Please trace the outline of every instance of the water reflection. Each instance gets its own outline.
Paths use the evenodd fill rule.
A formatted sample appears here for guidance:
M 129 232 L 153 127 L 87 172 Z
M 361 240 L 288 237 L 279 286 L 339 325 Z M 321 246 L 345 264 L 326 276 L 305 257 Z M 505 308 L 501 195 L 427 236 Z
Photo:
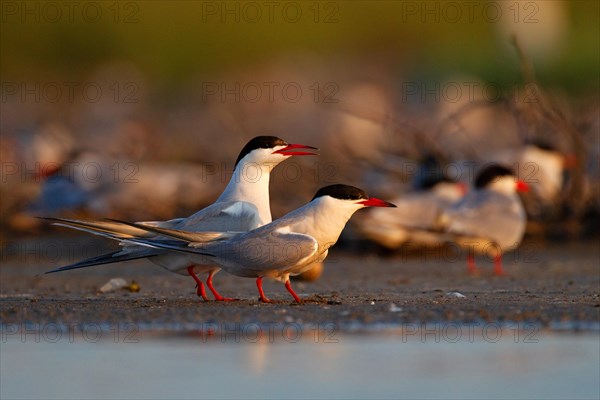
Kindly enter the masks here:
M 218 337 L 195 334 L 172 337 L 141 332 L 138 343 L 108 340 L 93 343 L 79 340 L 50 342 L 30 340 L 29 335 L 24 342 L 19 335 L 3 336 L 0 359 L 1 380 L 0 393 L 3 398 L 319 398 L 599 398 L 600 344 L 598 332 L 579 334 L 540 333 L 538 343 L 525 343 L 507 334 L 495 343 L 483 340 L 437 341 L 432 337 L 415 336 L 403 341 L 399 333 L 338 335 L 337 342 L 327 343 L 305 336 L 300 341 L 273 340 L 262 332 L 253 340 L 222 340 Z

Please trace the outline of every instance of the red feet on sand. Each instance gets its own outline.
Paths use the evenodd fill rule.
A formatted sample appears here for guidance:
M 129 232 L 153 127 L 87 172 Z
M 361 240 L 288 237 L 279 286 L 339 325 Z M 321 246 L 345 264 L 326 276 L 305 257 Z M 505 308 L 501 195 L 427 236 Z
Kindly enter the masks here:
M 504 276 L 506 275 L 503 269 L 502 264 L 502 255 L 497 255 L 494 259 L 494 275 L 497 276 Z
M 288 291 L 294 298 L 296 302 L 301 303 L 302 303 L 302 301 L 299 296 L 295 293 L 291 286 L 290 280 L 288 279 L 285 284 L 285 286 Z
M 198 296 L 202 297 L 205 301 L 209 301 L 205 291 L 204 286 L 202 282 L 196 275 L 193 270 L 193 265 L 187 268 L 188 274 L 193 278 L 197 285 L 197 292 Z M 207 285 L 215 297 L 216 301 L 234 301 L 238 299 L 226 298 L 220 295 L 212 285 L 212 278 L 215 272 L 210 272 L 206 282 Z M 262 277 L 258 277 L 256 280 L 256 284 L 259 292 L 260 297 L 259 300 L 265 303 L 271 303 L 272 301 L 265 296 L 262 286 Z M 294 298 L 297 303 L 302 303 L 301 299 L 294 291 L 291 286 L 290 280 L 289 279 L 285 282 L 285 286 L 288 291 Z
M 196 275 L 193 270 L 194 266 L 187 267 L 188 274 L 193 278 L 196 283 L 197 291 L 197 295 L 201 297 L 206 301 L 209 301 L 205 291 L 204 286 L 202 282 Z M 215 297 L 216 301 L 235 301 L 238 299 L 228 298 L 224 297 L 217 292 L 212 283 L 212 278 L 215 273 L 214 271 L 211 271 L 207 279 L 206 283 L 209 288 Z
M 216 301 L 235 301 L 238 299 L 224 297 L 218 293 L 216 289 L 213 286 L 212 282 L 212 278 L 215 273 L 214 271 L 211 271 L 208 276 L 206 283 L 206 284 L 215 297 Z
M 258 277 L 256 280 L 256 284 L 260 295 L 259 301 L 266 303 L 272 303 L 272 301 L 265 296 L 262 286 L 262 277 Z M 299 296 L 295 293 L 291 286 L 290 280 L 288 279 L 285 284 L 285 286 L 288 291 L 294 298 L 296 302 L 301 303 L 302 303 L 302 301 Z
M 494 267 L 493 274 L 496 276 L 505 276 L 506 274 L 503 269 L 502 264 L 502 255 L 497 255 L 494 259 Z M 479 273 L 476 267 L 474 257 L 471 253 L 467 257 L 467 272 L 472 275 L 475 275 Z
M 477 270 L 475 262 L 474 255 L 472 254 L 468 254 L 467 259 L 467 272 L 472 275 L 477 273 Z
M 259 277 L 256 279 L 256 283 L 259 293 L 260 296 L 259 301 L 266 303 L 271 303 L 272 301 L 265 296 L 262 286 L 262 277 Z
M 206 294 L 203 283 L 202 282 L 195 274 L 193 270 L 193 266 L 191 266 L 187 268 L 187 270 L 188 274 L 193 278 L 196 283 L 197 291 L 197 295 L 201 297 L 206 301 L 208 301 L 209 300 Z

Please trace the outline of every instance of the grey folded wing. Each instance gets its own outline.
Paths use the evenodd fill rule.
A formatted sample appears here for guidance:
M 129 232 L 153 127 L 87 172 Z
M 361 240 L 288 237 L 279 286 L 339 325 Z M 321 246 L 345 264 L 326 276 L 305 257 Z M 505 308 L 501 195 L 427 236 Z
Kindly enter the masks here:
M 525 212 L 518 198 L 504 195 L 490 191 L 482 190 L 470 194 L 448 209 L 444 214 L 447 232 L 455 234 L 488 239 L 496 243 L 505 249 L 515 247 L 521 240 L 524 232 L 526 221 Z
M 310 264 L 319 258 L 319 244 L 313 237 L 304 234 L 278 231 L 259 233 L 251 232 L 240 234 L 228 240 L 216 241 L 205 243 L 192 243 L 181 241 L 171 242 L 157 241 L 150 239 L 126 239 L 126 241 L 155 249 L 173 250 L 184 253 L 210 257 L 210 263 L 218 265 L 234 275 L 250 277 L 276 275 L 287 272 L 296 267 Z
M 319 245 L 315 238 L 305 234 L 276 230 L 268 232 L 252 232 L 234 237 L 233 239 L 201 245 L 198 249 L 215 255 L 215 262 L 228 272 L 240 276 L 264 276 L 277 275 L 290 272 L 294 269 L 317 261 L 319 253 Z
M 258 209 L 254 204 L 243 201 L 228 201 L 214 203 L 189 217 L 169 226 L 161 226 L 161 227 L 181 230 L 186 231 L 212 231 L 216 232 L 235 231 L 248 231 L 262 225 L 263 221 L 260 221 Z
M 381 215 L 381 221 L 386 224 L 393 224 L 400 227 L 418 229 L 434 229 L 442 209 L 447 206 L 447 202 L 435 195 L 434 193 L 429 192 L 427 193 L 415 193 L 406 195 L 394 201 L 394 204 L 398 207 L 391 209 L 378 209 L 374 210 L 379 215 Z

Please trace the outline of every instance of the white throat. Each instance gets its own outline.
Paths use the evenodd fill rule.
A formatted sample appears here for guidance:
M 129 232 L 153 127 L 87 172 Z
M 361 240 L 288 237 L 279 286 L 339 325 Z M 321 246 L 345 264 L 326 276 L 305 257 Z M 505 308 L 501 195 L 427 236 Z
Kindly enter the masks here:
M 311 202 L 281 218 L 282 225 L 289 224 L 292 231 L 307 234 L 315 238 L 320 246 L 327 248 L 334 244 L 338 239 L 347 222 L 357 210 L 363 208 L 363 206 L 352 202 L 348 202 L 332 198 L 328 196 L 324 196 Z
M 270 172 L 274 165 L 249 162 L 245 162 L 241 160 L 236 167 L 230 180 L 226 188 L 216 202 L 235 201 L 245 201 L 253 204 L 257 207 L 261 224 L 271 223 L 272 219 L 270 208 L 269 193 Z
M 497 192 L 508 195 L 512 195 L 516 194 L 516 187 L 515 178 L 512 176 L 502 176 L 497 179 L 488 186 L 489 189 Z

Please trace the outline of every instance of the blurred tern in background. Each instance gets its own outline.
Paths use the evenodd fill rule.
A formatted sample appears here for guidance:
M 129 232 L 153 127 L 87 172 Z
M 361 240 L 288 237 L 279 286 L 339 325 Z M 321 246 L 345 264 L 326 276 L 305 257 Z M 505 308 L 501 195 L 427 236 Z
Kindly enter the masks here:
M 515 248 L 520 244 L 524 234 L 527 220 L 525 210 L 516 191 L 528 191 L 528 185 L 523 181 L 516 179 L 512 170 L 496 164 L 491 164 L 480 171 L 475 179 L 474 188 L 459 201 L 445 211 L 440 218 L 440 223 L 451 236 L 453 241 L 460 246 L 468 250 L 468 271 L 473 274 L 476 270 L 473 253 L 484 254 L 494 258 L 494 275 L 503 275 L 502 262 L 502 254 Z
M 73 150 L 63 164 L 50 164 L 41 175 L 43 179 L 39 196 L 30 204 L 29 209 L 30 213 L 55 214 L 61 212 L 77 210 L 84 208 L 106 212 L 108 208 L 105 199 L 106 193 L 110 192 L 114 184 L 113 179 L 108 172 L 113 160 L 97 151 L 86 149 Z
M 186 218 L 181 218 L 165 221 L 140 222 L 139 227 L 148 226 L 196 232 L 245 232 L 272 222 L 269 197 L 269 181 L 271 170 L 278 164 L 290 156 L 313 155 L 316 153 L 298 150 L 317 148 L 299 144 L 289 144 L 277 137 L 269 136 L 258 136 L 249 141 L 241 151 L 235 165 L 233 175 L 221 196 L 211 205 Z M 208 300 L 203 284 L 196 274 L 208 273 L 207 284 L 217 301 L 230 300 L 220 295 L 212 285 L 212 276 L 221 269 L 207 259 L 207 264 L 197 264 L 188 255 L 157 248 L 142 247 L 122 240 L 130 238 L 141 237 L 148 239 L 161 240 L 160 235 L 116 221 L 84 221 L 55 218 L 46 218 L 54 224 L 84 231 L 106 237 L 121 242 L 123 249 L 49 271 L 50 273 L 130 260 L 145 258 L 172 272 L 191 276 L 197 284 L 197 294 L 205 300 Z M 208 234 L 199 233 L 204 238 L 220 237 L 220 233 Z
M 525 205 L 530 216 L 541 216 L 547 208 L 559 205 L 564 188 L 564 181 L 565 171 L 573 169 L 576 164 L 575 154 L 563 154 L 555 147 L 542 142 L 531 142 L 517 149 L 511 149 L 493 153 L 489 159 L 496 163 L 513 167 L 519 179 L 526 179 L 529 184 L 531 195 Z
M 145 239 L 131 239 L 131 242 L 150 246 L 151 248 L 170 249 L 195 254 L 197 264 L 214 263 L 235 276 L 255 278 L 261 302 L 272 302 L 265 295 L 262 288 L 262 279 L 266 277 L 283 282 L 286 288 L 298 303 L 302 300 L 293 290 L 288 276 L 301 274 L 315 262 L 325 260 L 330 247 L 336 243 L 347 222 L 357 210 L 367 207 L 396 207 L 391 203 L 369 196 L 362 190 L 352 186 L 337 184 L 321 188 L 309 203 L 266 225 L 254 230 L 242 234 L 229 233 L 208 241 L 195 233 L 151 227 L 135 224 L 135 226 L 149 231 L 179 239 L 177 244 Z
M 373 209 L 357 221 L 358 231 L 366 238 L 373 241 L 386 248 L 393 250 L 406 243 L 418 246 L 433 246 L 445 243 L 445 238 L 438 226 L 439 218 L 443 211 L 462 198 L 467 190 L 466 184 L 462 182 L 457 182 L 447 176 L 439 163 L 432 158 L 427 158 L 420 166 L 413 183 L 415 190 L 392 199 L 393 203 L 398 207 L 393 210 Z

